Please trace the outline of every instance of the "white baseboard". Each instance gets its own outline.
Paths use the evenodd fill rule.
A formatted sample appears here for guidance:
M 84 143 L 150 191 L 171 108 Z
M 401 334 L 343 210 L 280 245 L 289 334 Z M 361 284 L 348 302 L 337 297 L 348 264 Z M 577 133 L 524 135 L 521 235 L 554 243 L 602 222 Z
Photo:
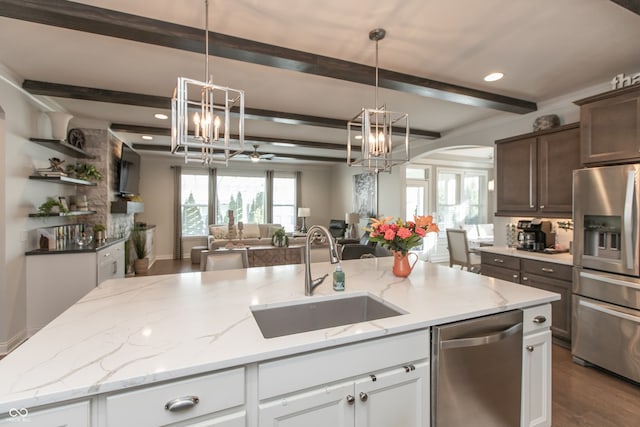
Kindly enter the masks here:
M 22 330 L 8 340 L 0 343 L 0 355 L 5 355 L 7 354 L 17 347 L 23 342 L 27 339 L 27 335 L 26 330 Z

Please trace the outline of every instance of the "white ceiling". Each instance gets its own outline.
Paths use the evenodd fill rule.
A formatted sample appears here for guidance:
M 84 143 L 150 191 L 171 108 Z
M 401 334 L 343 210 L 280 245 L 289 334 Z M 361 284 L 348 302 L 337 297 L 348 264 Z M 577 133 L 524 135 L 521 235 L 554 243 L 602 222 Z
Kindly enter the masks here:
M 372 66 L 375 62 L 375 44 L 368 39 L 369 30 L 380 26 L 387 30 L 387 37 L 379 43 L 381 68 L 539 103 L 608 80 L 620 72 L 640 72 L 640 16 L 608 0 L 565 0 L 543 1 L 519 0 L 379 0 L 278 0 L 210 0 L 210 31 Z M 0 63 L 23 79 L 170 97 L 179 75 L 204 80 L 204 55 L 8 18 L 0 16 Z M 227 59 L 211 57 L 211 69 L 216 83 L 245 90 L 247 107 L 341 119 L 345 121 L 345 130 L 282 124 L 256 120 L 246 121 L 248 135 L 346 144 L 346 122 L 364 106 L 373 108 L 374 90 L 371 86 Z M 380 97 L 390 110 L 409 112 L 411 127 L 446 133 L 479 120 L 516 114 L 471 106 L 381 88 Z M 87 0 L 76 2 L 202 29 L 204 37 L 204 0 Z M 76 116 L 116 123 L 168 127 L 167 123 L 153 119 L 154 109 L 61 98 L 54 99 L 60 106 Z M 277 147 L 263 144 L 258 151 L 303 153 L 325 156 L 346 156 L 343 151 Z M 482 81 L 483 76 L 494 71 L 504 72 L 505 78 L 492 84 Z M 119 133 L 120 138 L 134 144 L 143 144 L 139 134 Z M 167 137 L 155 137 L 151 143 L 169 145 Z M 426 140 L 413 136 L 412 144 L 426 144 Z

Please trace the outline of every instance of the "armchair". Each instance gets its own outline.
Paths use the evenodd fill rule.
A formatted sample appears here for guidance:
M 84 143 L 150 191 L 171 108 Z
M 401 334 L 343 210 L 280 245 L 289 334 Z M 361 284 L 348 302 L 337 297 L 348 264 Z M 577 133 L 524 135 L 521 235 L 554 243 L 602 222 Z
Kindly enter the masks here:
M 329 231 L 332 236 L 334 239 L 338 239 L 343 238 L 346 230 L 346 224 L 344 220 L 335 219 L 331 219 L 330 222 L 329 227 Z

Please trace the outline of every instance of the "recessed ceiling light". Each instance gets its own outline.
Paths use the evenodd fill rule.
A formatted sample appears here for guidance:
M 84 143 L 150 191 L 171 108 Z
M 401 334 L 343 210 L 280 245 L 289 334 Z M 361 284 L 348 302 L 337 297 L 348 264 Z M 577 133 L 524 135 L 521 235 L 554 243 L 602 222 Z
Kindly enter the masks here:
M 484 77 L 484 81 L 491 82 L 499 80 L 503 78 L 504 76 L 504 74 L 500 72 L 493 72 L 495 73 L 488 74 L 488 75 Z
M 290 143 L 276 142 L 272 142 L 271 145 L 286 147 L 294 147 L 297 145 Z
M 148 135 L 144 135 L 140 137 L 144 140 L 153 140 L 153 137 Z
M 154 117 L 161 120 L 165 120 L 169 118 L 168 117 L 166 114 L 158 113 L 154 115 Z

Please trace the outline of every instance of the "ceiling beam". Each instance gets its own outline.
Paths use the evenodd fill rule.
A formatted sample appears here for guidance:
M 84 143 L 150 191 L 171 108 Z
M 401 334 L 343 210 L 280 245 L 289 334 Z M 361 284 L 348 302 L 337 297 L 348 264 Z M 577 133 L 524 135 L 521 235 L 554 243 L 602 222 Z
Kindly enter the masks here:
M 346 151 L 346 144 L 339 144 L 323 142 L 296 140 L 273 137 L 269 137 L 251 136 L 245 135 L 245 144 L 262 143 L 262 144 L 285 143 L 293 146 L 317 149 L 325 149 Z M 167 128 L 135 125 L 116 123 L 110 124 L 110 129 L 114 132 L 130 133 L 163 136 L 171 136 L 171 129 Z M 238 135 L 231 135 L 231 139 L 237 140 Z
M 30 80 L 24 80 L 22 87 L 33 95 L 38 95 L 112 103 L 171 110 L 171 98 L 167 97 L 101 89 Z M 245 107 L 245 118 L 269 121 L 288 124 L 317 126 L 340 129 L 347 129 L 347 120 L 329 118 Z M 436 139 L 441 137 L 440 132 L 413 128 L 410 131 L 412 137 L 420 137 L 428 139 Z M 394 133 L 402 133 L 403 129 L 394 128 Z
M 0 16 L 139 42 L 204 54 L 203 29 L 195 28 L 64 0 L 0 0 Z M 375 85 L 375 67 L 355 63 L 343 60 L 226 35 L 209 31 L 210 54 L 220 57 L 368 85 Z M 538 110 L 534 102 L 510 97 L 402 73 L 381 69 L 379 73 L 379 86 L 385 88 L 463 104 L 521 114 Z
M 346 157 L 329 157 L 309 155 L 274 153 L 270 153 L 262 150 L 258 153 L 262 155 L 267 154 L 273 154 L 274 158 L 278 158 L 296 160 L 301 160 L 322 162 L 341 163 L 346 163 Z M 169 155 L 168 147 L 164 145 L 155 144 L 133 144 L 135 150 L 146 151 L 163 152 Z M 248 155 L 253 153 L 253 150 L 243 151 L 243 154 Z M 214 152 L 222 153 L 224 151 L 214 149 Z M 237 160 L 232 158 L 229 160 Z
M 612 1 L 618 5 L 638 15 L 640 15 L 640 1 L 636 0 L 610 0 Z

